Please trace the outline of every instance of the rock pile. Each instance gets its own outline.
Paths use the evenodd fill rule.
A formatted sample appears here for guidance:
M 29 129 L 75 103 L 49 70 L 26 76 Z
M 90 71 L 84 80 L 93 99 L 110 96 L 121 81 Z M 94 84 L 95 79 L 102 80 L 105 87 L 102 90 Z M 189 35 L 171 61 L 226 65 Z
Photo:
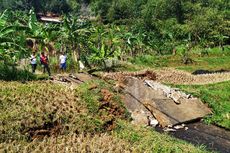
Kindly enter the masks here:
M 175 103 L 180 104 L 180 100 L 183 99 L 188 99 L 193 98 L 191 94 L 186 94 L 178 89 L 176 88 L 170 88 L 170 87 L 154 81 L 152 80 L 145 80 L 145 83 L 153 89 L 155 90 L 159 90 L 163 92 L 165 96 L 172 99 Z

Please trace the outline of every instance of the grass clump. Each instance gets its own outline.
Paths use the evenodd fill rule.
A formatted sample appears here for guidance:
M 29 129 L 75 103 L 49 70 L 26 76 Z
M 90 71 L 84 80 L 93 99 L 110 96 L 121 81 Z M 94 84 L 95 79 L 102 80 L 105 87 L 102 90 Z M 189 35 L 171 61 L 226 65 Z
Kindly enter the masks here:
M 131 58 L 131 63 L 132 63 L 139 66 L 150 67 L 161 67 L 165 66 L 166 63 L 164 63 L 168 61 L 164 60 L 162 61 L 160 57 L 152 55 L 141 55 L 136 57 L 135 56 L 132 60 Z
M 27 70 L 20 70 L 18 69 L 14 66 L 9 66 L 4 64 L 0 62 L 0 72 L 1 70 L 0 76 L 0 80 L 11 81 L 28 81 L 35 80 L 36 78 L 36 76 Z

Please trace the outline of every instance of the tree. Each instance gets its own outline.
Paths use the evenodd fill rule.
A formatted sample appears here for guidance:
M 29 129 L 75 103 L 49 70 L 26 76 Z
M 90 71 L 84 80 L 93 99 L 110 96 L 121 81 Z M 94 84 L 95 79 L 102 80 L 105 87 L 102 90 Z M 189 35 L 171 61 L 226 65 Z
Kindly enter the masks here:
M 7 63 L 11 62 L 15 63 L 17 58 L 19 58 L 20 55 L 25 54 L 26 54 L 25 41 L 25 35 L 21 32 L 24 31 L 28 29 L 28 28 L 24 26 L 18 25 L 16 21 L 15 24 L 9 23 L 7 21 L 8 15 L 8 11 L 4 11 L 0 16 L 0 57 L 1 58 L 0 60 L 2 60 Z M 20 34 L 17 33 L 19 33 L 20 31 Z

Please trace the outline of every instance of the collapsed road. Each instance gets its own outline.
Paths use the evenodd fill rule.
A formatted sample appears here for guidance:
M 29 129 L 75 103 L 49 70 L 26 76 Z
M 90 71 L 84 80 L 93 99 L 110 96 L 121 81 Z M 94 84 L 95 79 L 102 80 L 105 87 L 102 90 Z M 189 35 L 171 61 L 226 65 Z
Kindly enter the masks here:
M 141 125 L 146 126 L 151 126 L 155 128 L 157 132 L 166 132 L 175 137 L 189 142 L 196 145 L 204 145 L 208 149 L 212 151 L 216 151 L 224 153 L 230 153 L 230 132 L 222 128 L 217 127 L 213 125 L 207 125 L 199 121 L 204 117 L 212 113 L 208 106 L 202 103 L 201 100 L 188 94 L 183 93 L 179 89 L 171 88 L 158 82 L 154 82 L 156 77 L 153 72 L 146 71 L 146 72 L 126 74 L 128 75 L 117 76 L 120 78 L 115 80 L 122 84 L 122 92 L 124 96 L 124 102 L 126 107 L 131 114 L 133 124 Z M 94 79 L 94 77 L 83 73 L 71 75 L 62 76 L 62 75 L 54 77 L 54 81 L 61 83 L 71 88 L 73 88 L 84 82 Z
M 133 77 L 128 77 L 124 80 L 125 88 L 125 104 L 127 108 L 133 115 L 134 120 L 135 124 L 140 124 L 138 123 L 141 117 L 141 122 L 145 122 L 148 123 L 148 116 L 156 119 L 159 123 L 161 127 L 173 126 L 179 124 L 186 123 L 195 120 L 200 119 L 209 114 L 211 114 L 211 110 L 198 99 L 191 96 L 185 94 L 181 92 L 163 85 L 152 80 L 147 80 L 143 81 Z M 136 113 L 139 111 L 141 113 Z
M 125 87 L 125 103 L 126 107 L 132 115 L 133 121 L 134 124 L 149 125 L 154 127 L 158 124 L 156 128 L 157 132 L 169 132 L 169 134 L 177 138 L 187 141 L 196 145 L 205 145 L 207 149 L 224 153 L 230 153 L 230 132 L 224 129 L 217 127 L 213 125 L 207 125 L 199 121 L 207 115 L 212 113 L 210 109 L 206 105 L 202 103 L 200 99 L 196 98 L 191 95 L 183 93 L 179 89 L 171 88 L 160 83 L 156 82 L 152 80 L 140 80 L 134 77 L 127 77 L 124 81 Z M 182 123 L 188 123 L 186 125 Z

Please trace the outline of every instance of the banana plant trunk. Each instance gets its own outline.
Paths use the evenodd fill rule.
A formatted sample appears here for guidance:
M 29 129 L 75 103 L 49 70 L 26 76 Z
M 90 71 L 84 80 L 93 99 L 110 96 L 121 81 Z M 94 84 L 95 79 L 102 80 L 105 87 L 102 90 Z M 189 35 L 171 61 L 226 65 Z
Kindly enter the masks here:
M 78 61 L 78 57 L 76 49 L 77 49 L 76 45 L 74 43 L 72 46 L 73 54 L 73 58 L 76 63 Z
M 72 55 L 73 63 L 71 63 L 71 72 L 74 73 L 79 70 L 78 61 L 77 52 L 77 48 L 75 44 L 73 42 L 72 44 Z

